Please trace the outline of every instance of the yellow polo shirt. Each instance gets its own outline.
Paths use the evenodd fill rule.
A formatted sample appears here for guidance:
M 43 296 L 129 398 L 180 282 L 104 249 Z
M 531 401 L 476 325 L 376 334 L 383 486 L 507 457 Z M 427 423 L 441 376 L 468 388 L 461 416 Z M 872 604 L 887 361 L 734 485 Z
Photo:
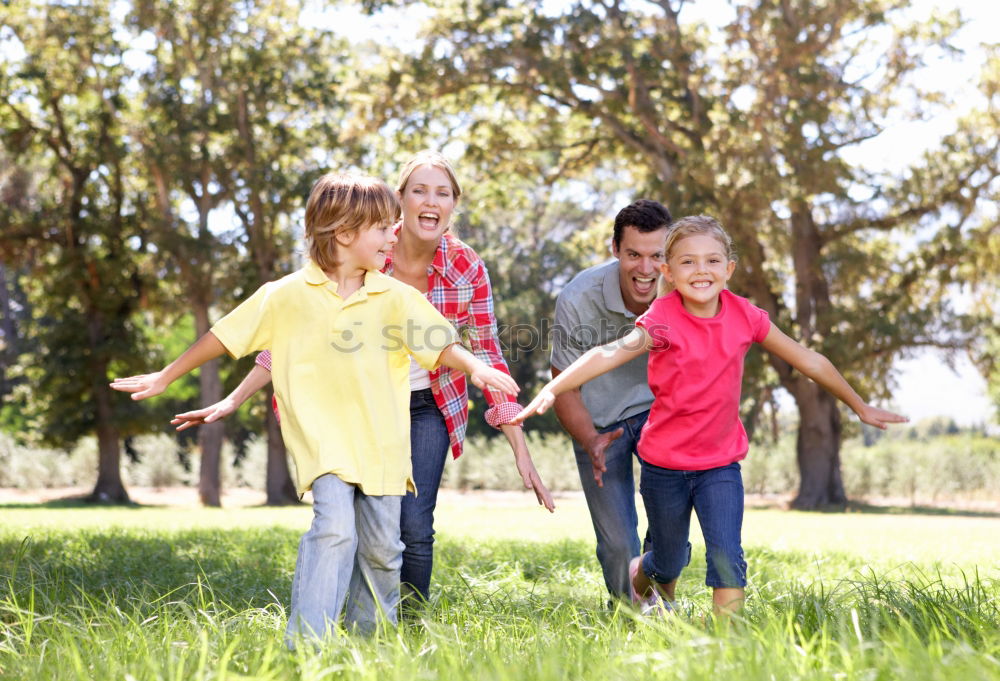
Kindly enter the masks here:
M 453 326 L 414 288 L 376 271 L 367 271 L 363 286 L 344 300 L 337 292 L 337 286 L 311 261 L 303 269 L 263 286 L 210 329 L 234 358 L 270 348 L 272 359 L 272 380 L 280 412 L 282 436 L 295 464 L 297 490 L 302 495 L 320 475 L 331 473 L 371 495 L 401 495 L 414 488 L 411 477 L 409 399 L 409 355 L 427 370 L 436 368 L 441 351 L 459 340 Z

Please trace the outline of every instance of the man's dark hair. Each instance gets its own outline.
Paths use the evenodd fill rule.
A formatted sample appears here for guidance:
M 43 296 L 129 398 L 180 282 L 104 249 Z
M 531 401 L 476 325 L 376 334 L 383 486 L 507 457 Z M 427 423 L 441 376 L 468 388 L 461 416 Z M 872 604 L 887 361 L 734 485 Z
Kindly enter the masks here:
M 662 204 L 654 200 L 640 199 L 622 209 L 615 218 L 613 232 L 613 243 L 615 248 L 619 248 L 623 230 L 629 226 L 635 227 L 641 233 L 651 232 L 668 227 L 672 219 L 668 209 Z

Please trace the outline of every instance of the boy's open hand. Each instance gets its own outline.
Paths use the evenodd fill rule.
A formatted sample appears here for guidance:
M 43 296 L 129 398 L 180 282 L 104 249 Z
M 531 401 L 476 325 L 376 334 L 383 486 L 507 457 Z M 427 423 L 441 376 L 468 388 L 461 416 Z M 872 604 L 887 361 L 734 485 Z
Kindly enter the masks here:
M 470 378 L 474 385 L 481 389 L 488 387 L 495 389 L 512 396 L 516 396 L 520 389 L 516 382 L 507 374 L 502 371 L 486 366 L 485 366 L 474 371 L 470 374 Z
M 231 398 L 227 397 L 214 404 L 204 408 L 175 415 L 174 419 L 169 423 L 176 426 L 176 431 L 182 431 L 188 428 L 200 425 L 212 423 L 225 417 L 231 414 L 236 410 L 237 406 Z
M 163 371 L 145 374 L 122 378 L 117 378 L 109 385 L 114 390 L 131 393 L 132 400 L 141 400 L 161 394 L 166 389 L 167 385 L 163 379 Z
M 885 430 L 889 424 L 898 423 L 904 423 L 908 422 L 908 418 L 904 416 L 882 409 L 865 404 L 857 413 L 861 421 L 866 424 Z
M 555 396 L 550 390 L 543 388 L 533 400 L 516 416 L 509 422 L 513 425 L 521 425 L 530 416 L 536 414 L 542 414 L 551 407 L 555 400 Z

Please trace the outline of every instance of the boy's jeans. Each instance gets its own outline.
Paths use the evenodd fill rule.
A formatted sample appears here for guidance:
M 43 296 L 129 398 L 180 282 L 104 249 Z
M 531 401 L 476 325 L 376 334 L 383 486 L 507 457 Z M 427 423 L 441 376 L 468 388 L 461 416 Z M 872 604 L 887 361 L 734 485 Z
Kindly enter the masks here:
M 330 473 L 316 479 L 312 485 L 314 517 L 310 528 L 301 538 L 292 589 L 291 613 L 285 636 L 290 643 L 298 636 L 323 637 L 334 626 L 347 600 L 345 627 L 367 634 L 375 630 L 380 615 L 395 625 L 399 591 L 399 573 L 403 546 L 399 536 L 400 496 L 369 496 Z
M 633 458 L 642 428 L 650 412 L 645 411 L 597 430 L 602 434 L 622 428 L 624 433 L 611 443 L 605 451 L 606 472 L 602 475 L 603 487 L 598 487 L 594 478 L 591 460 L 585 449 L 574 440 L 574 448 L 582 486 L 590 513 L 597 541 L 597 555 L 608 591 L 614 597 L 629 598 L 628 564 L 631 559 L 640 554 L 640 543 L 637 531 L 637 513 L 635 503 L 635 488 L 633 472 Z

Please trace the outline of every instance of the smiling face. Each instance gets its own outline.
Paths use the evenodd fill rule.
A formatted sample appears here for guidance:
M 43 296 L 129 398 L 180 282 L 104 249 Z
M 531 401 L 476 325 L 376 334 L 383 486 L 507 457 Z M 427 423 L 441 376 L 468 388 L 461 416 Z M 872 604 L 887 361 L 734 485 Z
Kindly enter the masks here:
M 619 260 L 619 282 L 626 309 L 637 315 L 644 312 L 656 296 L 658 272 L 664 260 L 664 252 L 665 242 L 668 231 L 666 227 L 648 232 L 641 232 L 633 226 L 626 226 L 622 231 L 620 242 L 612 247 L 613 253 Z
M 420 165 L 412 171 L 400 196 L 402 207 L 402 229 L 420 240 L 437 242 L 448 227 L 456 204 L 456 199 L 452 183 L 448 175 L 443 169 L 430 165 Z
M 380 270 L 385 266 L 387 256 L 398 239 L 392 225 L 384 224 L 361 229 L 350 233 L 350 237 L 342 240 L 337 237 L 344 257 L 344 263 L 349 269 Z
M 735 269 L 735 262 L 726 256 L 726 246 L 713 236 L 706 234 L 694 234 L 678 239 L 673 245 L 666 261 L 661 267 L 663 275 L 676 289 L 681 296 L 685 307 L 692 314 L 699 317 L 712 317 L 718 313 L 720 292 L 725 288 Z

